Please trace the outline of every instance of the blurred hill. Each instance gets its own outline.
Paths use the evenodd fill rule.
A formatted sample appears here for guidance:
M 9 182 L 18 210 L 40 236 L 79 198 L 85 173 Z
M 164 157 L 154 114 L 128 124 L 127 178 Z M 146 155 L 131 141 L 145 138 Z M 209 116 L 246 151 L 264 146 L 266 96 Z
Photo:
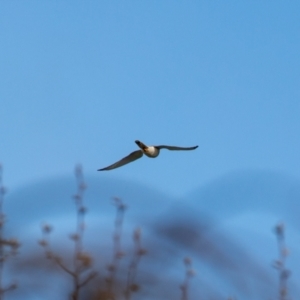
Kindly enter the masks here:
M 76 189 L 76 183 L 74 177 L 70 176 L 45 180 L 21 188 L 8 194 L 5 208 L 13 226 L 21 226 L 30 220 L 31 222 L 36 220 L 38 225 L 43 221 L 58 217 L 70 213 L 72 214 L 74 206 L 72 197 L 75 193 Z M 171 203 L 174 200 L 162 193 L 148 187 L 129 181 L 117 179 L 110 179 L 100 178 L 96 176 L 91 176 L 86 178 L 87 189 L 85 195 L 85 203 L 88 209 L 88 214 L 93 215 L 106 214 L 113 211 L 110 204 L 113 197 L 120 197 L 127 203 L 128 209 L 128 216 L 131 218 L 136 218 L 140 220 L 145 220 L 145 218 L 154 217 Z
M 288 282 L 291 296 L 295 298 L 300 292 L 299 286 L 300 274 L 299 222 L 297 217 L 299 212 L 300 187 L 299 181 L 279 173 L 263 171 L 242 171 L 229 174 L 191 192 L 184 198 L 176 199 L 148 187 L 128 181 L 117 179 L 106 179 L 101 176 L 90 176 L 85 179 L 88 186 L 84 202 L 87 208 L 85 246 L 93 255 L 96 267 L 102 270 L 98 279 L 87 287 L 85 294 L 88 299 L 92 299 L 91 290 L 96 290 L 104 276 L 105 266 L 111 257 L 112 239 L 115 211 L 110 202 L 113 196 L 119 196 L 127 205 L 122 242 L 125 251 L 129 257 L 132 250 L 132 232 L 135 227 L 141 227 L 143 234 L 142 241 L 148 252 L 147 256 L 143 257 L 138 277 L 141 287 L 138 299 L 180 299 L 179 287 L 184 277 L 183 259 L 186 255 L 192 258 L 197 274 L 192 280 L 190 290 L 190 299 L 224 299 L 231 295 L 241 299 L 273 299 L 277 298 L 278 282 L 278 275 L 271 265 L 278 255 L 275 234 L 271 231 L 279 220 L 286 224 L 287 243 L 291 254 L 286 261 L 293 274 Z M 40 236 L 40 223 L 50 222 L 54 228 L 52 239 L 53 248 L 67 256 L 72 249 L 68 235 L 73 232 L 75 225 L 75 210 L 71 195 L 75 193 L 76 185 L 72 176 L 41 181 L 9 193 L 5 201 L 5 210 L 8 220 L 6 233 L 18 237 L 22 244 L 19 255 L 8 275 L 18 280 L 19 286 L 17 290 L 6 295 L 8 299 L 36 299 L 66 299 L 69 287 L 68 278 L 62 271 L 52 267 L 43 257 L 44 253 L 37 243 Z M 127 257 L 125 257 L 120 270 L 119 279 L 121 283 L 126 280 Z M 51 285 L 59 279 L 57 289 L 53 290 Z

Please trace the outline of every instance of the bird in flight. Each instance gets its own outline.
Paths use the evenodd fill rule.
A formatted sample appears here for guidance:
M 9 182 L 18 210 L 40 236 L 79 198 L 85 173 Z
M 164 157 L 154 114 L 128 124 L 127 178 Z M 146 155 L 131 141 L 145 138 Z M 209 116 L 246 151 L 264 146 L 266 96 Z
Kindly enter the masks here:
M 141 149 L 131 153 L 127 156 L 123 158 L 115 163 L 107 167 L 100 169 L 98 169 L 98 171 L 102 171 L 111 170 L 117 168 L 134 161 L 140 158 L 145 154 L 147 156 L 151 158 L 156 158 L 159 154 L 161 149 L 176 150 L 193 150 L 199 147 L 198 146 L 188 147 L 169 146 L 165 145 L 153 146 L 147 146 L 138 140 L 134 141 L 138 146 Z

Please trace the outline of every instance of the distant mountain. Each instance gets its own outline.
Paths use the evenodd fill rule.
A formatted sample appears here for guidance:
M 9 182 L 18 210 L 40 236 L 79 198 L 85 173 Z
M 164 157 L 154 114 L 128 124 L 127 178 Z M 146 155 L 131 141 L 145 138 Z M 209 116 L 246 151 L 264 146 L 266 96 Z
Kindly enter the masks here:
M 206 185 L 195 190 L 187 195 L 186 202 L 190 205 L 197 208 L 204 213 L 218 218 L 222 218 L 251 211 L 274 213 L 283 218 L 286 216 L 290 218 L 300 214 L 299 202 L 300 198 L 300 186 L 299 181 L 295 179 L 277 172 L 267 171 L 240 171 L 227 174 Z
M 75 179 L 71 176 L 66 177 L 56 178 L 47 180 L 43 180 L 9 193 L 6 198 L 5 209 L 6 213 L 9 217 L 11 225 L 15 225 L 19 226 L 30 221 L 36 220 L 40 222 L 50 217 L 57 217 L 74 212 L 74 201 L 72 197 L 76 192 L 76 184 Z M 102 214 L 114 214 L 114 210 L 111 205 L 113 196 L 121 198 L 128 207 L 127 213 L 129 218 L 136 218 L 141 220 L 154 217 L 165 208 L 174 200 L 169 196 L 148 187 L 129 181 L 117 179 L 105 179 L 97 177 L 86 177 L 87 188 L 84 202 L 88 209 L 88 214 L 95 214 L 99 216 Z
M 292 254 L 287 259 L 287 263 L 293 274 L 290 280 L 290 289 L 300 295 L 299 283 L 300 277 L 300 248 L 299 244 L 300 236 L 299 208 L 300 194 L 300 181 L 276 172 L 268 171 L 241 171 L 228 174 L 188 194 L 180 203 L 176 202 L 168 213 L 169 223 L 158 227 L 158 232 L 173 242 L 190 251 L 190 255 L 199 259 L 208 269 L 206 274 L 219 272 L 218 284 L 222 290 L 222 285 L 219 281 L 226 282 L 224 289 L 236 290 L 242 299 L 277 298 L 267 286 L 276 286 L 276 271 L 270 266 L 278 254 L 275 235 L 273 229 L 278 222 L 283 222 L 286 226 L 287 245 Z M 243 283 L 238 281 L 243 279 Z
M 85 202 L 89 212 L 86 217 L 87 225 L 85 244 L 92 253 L 98 266 L 104 270 L 111 256 L 115 210 L 109 202 L 114 195 L 120 197 L 128 206 L 125 216 L 124 231 L 122 242 L 123 248 L 129 256 L 125 258 L 121 268 L 125 274 L 132 247 L 131 234 L 134 227 L 139 226 L 143 231 L 143 246 L 147 248 L 148 254 L 143 258 L 138 279 L 142 287 L 140 299 L 180 299 L 180 291 L 178 287 L 184 276 L 183 258 L 187 255 L 192 258 L 198 275 L 192 280 L 190 289 L 191 299 L 224 299 L 231 294 L 242 300 L 276 298 L 278 288 L 276 271 L 271 267 L 271 263 L 278 256 L 275 235 L 271 232 L 276 222 L 282 219 L 287 225 L 286 236 L 294 238 L 286 240 L 294 256 L 286 259 L 293 274 L 288 284 L 295 300 L 295 293 L 299 293 L 300 269 L 295 263 L 295 257 L 300 257 L 299 240 L 298 202 L 300 198 L 300 186 L 297 180 L 275 172 L 259 171 L 242 171 L 229 174 L 191 192 L 184 198 L 176 199 L 147 187 L 130 181 L 95 177 L 86 177 L 87 187 Z M 24 270 L 20 272 L 20 263 L 16 264 L 9 277 L 14 277 L 18 269 L 19 281 L 29 280 L 28 271 L 24 266 L 32 266 L 31 275 L 33 279 L 44 269 L 47 275 L 53 278 L 61 278 L 60 284 L 65 282 L 57 292 L 63 292 L 69 278 L 61 272 L 57 275 L 55 270 L 48 270 L 42 263 L 34 267 L 29 263 L 32 255 L 42 258 L 44 253 L 36 244 L 40 230 L 39 226 L 42 221 L 50 221 L 56 229 L 53 235 L 53 244 L 56 250 L 65 252 L 70 250 L 70 242 L 66 237 L 74 227 L 75 211 L 72 196 L 76 190 L 75 180 L 71 176 L 45 180 L 9 193 L 5 201 L 5 211 L 8 217 L 7 234 L 16 234 L 24 244 L 19 253 Z M 28 281 L 27 288 L 20 286 L 11 299 L 24 299 L 24 292 L 28 300 L 32 295 L 28 286 L 34 287 L 37 283 Z M 38 295 L 44 299 L 58 298 L 44 280 Z M 120 275 L 119 280 L 126 279 Z

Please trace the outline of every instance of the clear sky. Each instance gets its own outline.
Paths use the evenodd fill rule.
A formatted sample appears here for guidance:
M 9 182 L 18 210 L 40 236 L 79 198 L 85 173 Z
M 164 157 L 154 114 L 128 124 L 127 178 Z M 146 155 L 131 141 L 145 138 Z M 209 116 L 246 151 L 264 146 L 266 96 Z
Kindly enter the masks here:
M 0 1 L 0 160 L 5 166 L 5 182 L 11 189 L 37 180 L 64 174 L 71 174 L 76 163 L 82 163 L 86 173 L 101 177 L 114 177 L 130 179 L 175 195 L 184 195 L 193 188 L 236 170 L 251 169 L 276 170 L 300 179 L 300 17 L 300 1 L 268 1 L 31 1 Z M 96 172 L 97 169 L 108 165 L 137 149 L 134 142 L 137 138 L 147 144 L 164 144 L 188 146 L 200 145 L 194 152 L 162 152 L 159 158 L 152 160 L 146 158 L 110 172 Z

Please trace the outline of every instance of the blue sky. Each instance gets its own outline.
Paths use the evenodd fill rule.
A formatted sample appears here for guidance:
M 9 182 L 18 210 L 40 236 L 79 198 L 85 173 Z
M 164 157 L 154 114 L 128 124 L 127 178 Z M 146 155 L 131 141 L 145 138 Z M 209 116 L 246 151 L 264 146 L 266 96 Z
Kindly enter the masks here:
M 127 1 L 123 2 L 113 1 L 0 1 L 0 34 L 1 38 L 0 57 L 0 160 L 5 166 L 5 182 L 11 189 L 46 178 L 71 173 L 75 164 L 81 162 L 86 173 L 101 177 L 130 179 L 174 195 L 183 195 L 192 189 L 233 171 L 246 169 L 275 170 L 300 179 L 300 135 L 300 57 L 300 1 L 276 1 L 262 1 Z M 152 160 L 146 158 L 111 172 L 95 172 L 98 168 L 107 166 L 136 149 L 135 139 L 151 144 L 166 144 L 187 146 L 200 145 L 196 151 L 185 153 L 162 152 L 159 158 Z
M 162 207 L 155 201 L 153 205 L 150 199 L 175 201 L 181 196 L 184 204 L 191 202 L 190 214 L 176 207 L 168 213 L 177 221 L 175 211 L 187 220 L 200 219 L 198 214 L 215 210 L 221 217 L 215 225 L 256 249 L 265 241 L 268 246 L 258 249 L 265 259 L 262 265 L 267 269 L 276 255 L 276 244 L 272 228 L 280 217 L 286 217 L 288 238 L 293 260 L 298 259 L 299 236 L 295 237 L 300 225 L 284 211 L 285 205 L 290 209 L 295 208 L 293 216 L 297 216 L 297 195 L 300 177 L 300 17 L 300 1 L 294 1 L 114 1 L 0 1 L 0 161 L 4 166 L 4 183 L 17 200 L 6 207 L 12 224 L 19 221 L 21 217 L 14 218 L 13 211 L 19 216 L 25 208 L 34 207 L 23 216 L 34 230 L 34 242 L 41 221 L 52 212 L 61 213 L 63 196 L 54 197 L 45 189 L 47 196 L 35 208 L 31 201 L 40 201 L 42 197 L 29 197 L 36 194 L 24 193 L 25 187 L 39 188 L 38 182 L 43 180 L 51 186 L 51 180 L 64 184 L 66 175 L 73 179 L 74 164 L 82 163 L 85 175 L 89 176 L 92 189 L 108 182 L 116 182 L 115 195 L 126 194 L 122 183 L 127 182 L 128 195 L 142 191 L 137 183 L 148 186 L 157 197 L 145 189 L 146 196 L 137 208 L 150 218 Z M 164 144 L 188 146 L 200 145 L 195 152 L 162 152 L 156 160 L 145 158 L 110 172 L 95 171 L 110 164 L 137 149 L 136 138 L 148 144 Z M 105 222 L 104 207 L 110 207 L 109 199 L 104 199 L 99 210 L 91 209 L 92 218 Z M 291 267 L 294 278 L 299 278 L 298 261 Z M 55 192 L 69 195 L 69 186 Z M 70 224 L 70 215 L 57 222 Z M 139 200 L 139 197 L 125 197 L 124 201 Z M 21 227 L 21 238 L 26 237 L 25 228 Z M 276 174 L 280 180 L 272 180 L 272 174 Z M 249 178 L 242 174 L 251 169 Z M 134 223 L 130 209 L 127 216 Z M 269 185 L 264 182 L 265 177 L 271 179 Z M 67 197 L 65 207 L 72 204 Z M 104 186 L 105 196 L 110 187 Z M 269 272 L 277 276 L 270 266 Z M 226 205 L 231 214 L 226 215 Z M 149 209 L 149 201 L 154 208 Z M 282 178 L 287 178 L 288 185 Z

